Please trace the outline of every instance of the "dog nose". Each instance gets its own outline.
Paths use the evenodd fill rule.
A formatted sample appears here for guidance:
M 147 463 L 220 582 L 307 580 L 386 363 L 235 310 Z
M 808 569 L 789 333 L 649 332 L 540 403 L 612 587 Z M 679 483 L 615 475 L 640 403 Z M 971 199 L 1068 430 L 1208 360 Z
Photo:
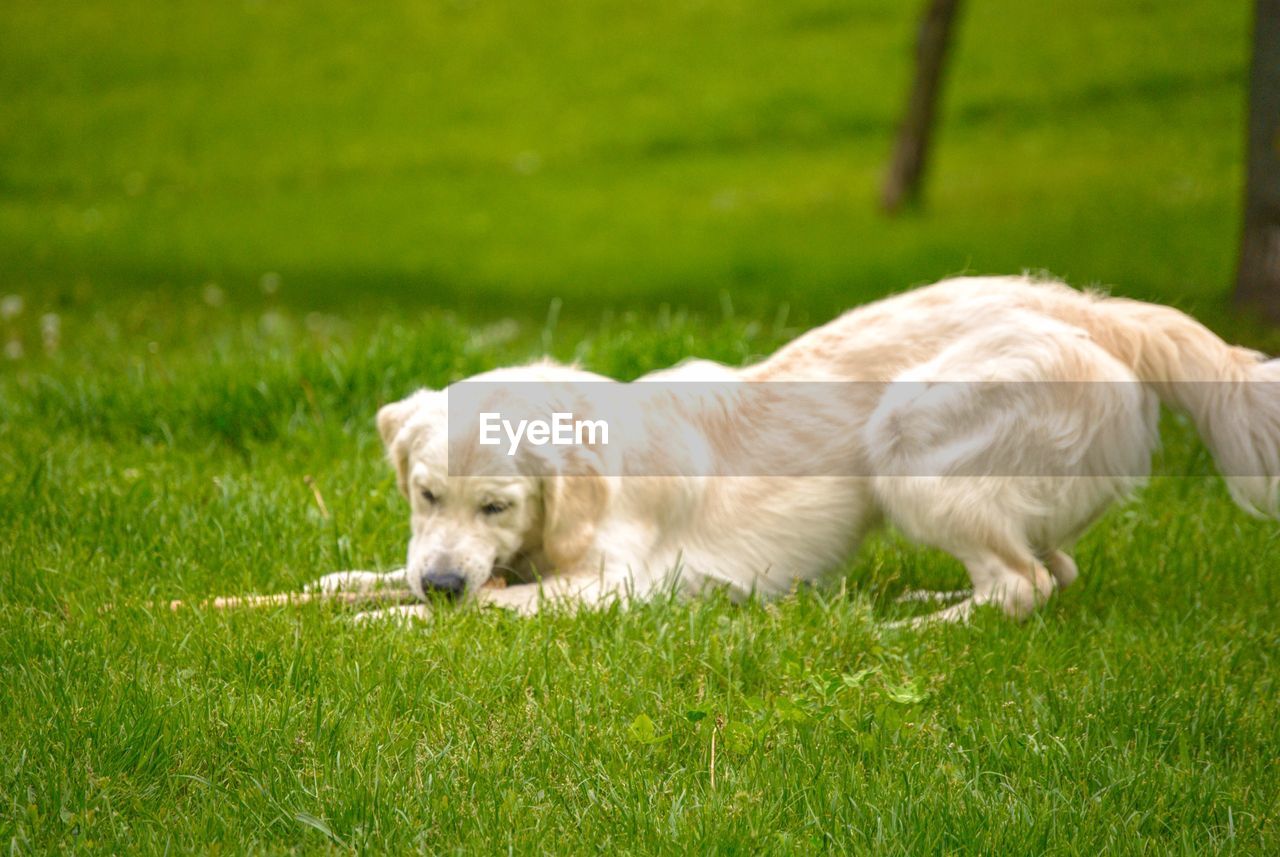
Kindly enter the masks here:
M 455 598 L 462 594 L 466 582 L 463 576 L 455 572 L 426 573 L 421 577 L 422 588 L 425 593 L 439 593 L 451 598 Z

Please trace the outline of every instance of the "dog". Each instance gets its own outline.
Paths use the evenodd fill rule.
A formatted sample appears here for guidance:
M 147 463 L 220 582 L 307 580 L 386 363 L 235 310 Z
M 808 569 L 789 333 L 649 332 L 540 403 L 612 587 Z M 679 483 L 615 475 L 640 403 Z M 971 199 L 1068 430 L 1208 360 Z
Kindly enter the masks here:
M 422 390 L 378 410 L 377 426 L 411 513 L 407 565 L 389 574 L 339 571 L 315 582 L 319 591 L 407 588 L 423 601 L 363 615 L 373 618 L 428 617 L 444 599 L 498 605 L 527 615 L 552 604 L 571 609 L 644 599 L 669 589 L 686 596 L 724 588 L 735 598 L 778 596 L 839 566 L 871 528 L 886 520 L 912 539 L 951 553 L 967 570 L 973 590 L 925 621 L 965 621 L 978 606 L 991 605 L 1021 620 L 1078 576 L 1069 548 L 1101 513 L 1144 483 L 1156 445 L 1160 402 L 1187 414 L 1212 452 L 1236 502 L 1255 516 L 1280 517 L 1280 360 L 1227 343 L 1179 310 L 1025 277 L 953 278 L 857 308 L 797 338 L 763 361 L 740 369 L 697 359 L 626 384 L 554 362 L 495 370 L 441 390 Z M 478 390 L 479 414 L 587 413 L 599 408 L 594 390 L 620 394 L 630 404 L 633 424 L 627 438 L 530 449 L 476 442 L 476 413 L 457 413 L 463 391 Z M 514 581 L 501 589 L 485 585 L 498 577 Z M 506 423 L 504 440 L 519 434 Z

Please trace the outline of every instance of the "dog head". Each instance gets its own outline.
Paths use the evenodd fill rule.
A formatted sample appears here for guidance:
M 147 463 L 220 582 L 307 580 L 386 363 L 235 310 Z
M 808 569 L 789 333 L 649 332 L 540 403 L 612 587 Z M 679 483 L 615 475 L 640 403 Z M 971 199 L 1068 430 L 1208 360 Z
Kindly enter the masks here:
M 497 574 L 531 562 L 539 574 L 567 570 L 580 563 L 593 547 L 596 528 L 609 502 L 609 487 L 591 450 L 573 448 L 545 454 L 542 450 L 509 454 L 506 446 L 479 445 L 475 426 L 449 424 L 448 391 L 423 390 L 378 410 L 377 425 L 401 491 L 410 505 L 411 535 L 406 563 L 407 583 L 420 598 L 439 593 L 451 598 L 468 597 Z M 516 372 L 512 388 L 497 384 L 487 394 L 503 412 L 545 410 L 547 404 L 528 401 L 531 391 L 552 391 L 536 378 Z M 495 380 L 494 373 L 471 380 Z

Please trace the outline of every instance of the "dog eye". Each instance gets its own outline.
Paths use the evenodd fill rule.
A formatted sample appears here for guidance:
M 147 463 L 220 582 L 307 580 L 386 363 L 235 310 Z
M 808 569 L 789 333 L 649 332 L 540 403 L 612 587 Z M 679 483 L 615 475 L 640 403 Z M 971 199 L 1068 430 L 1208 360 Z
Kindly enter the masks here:
M 509 504 L 497 502 L 491 502 L 482 506 L 480 510 L 485 516 L 493 516 L 501 513 L 505 511 L 509 508 Z
M 428 503 L 434 505 L 439 501 L 437 497 L 431 490 L 423 490 L 421 493 L 422 498 Z

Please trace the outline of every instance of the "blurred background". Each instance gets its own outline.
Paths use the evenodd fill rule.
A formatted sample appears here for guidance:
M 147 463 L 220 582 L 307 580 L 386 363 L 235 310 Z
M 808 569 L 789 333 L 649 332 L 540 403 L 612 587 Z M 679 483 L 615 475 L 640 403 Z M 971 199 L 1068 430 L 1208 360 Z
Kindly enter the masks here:
M 0 292 L 61 313 L 144 302 L 157 313 L 186 304 L 363 315 L 447 307 L 470 319 L 544 313 L 557 297 L 566 317 L 668 305 L 700 311 L 772 314 L 785 304 L 792 320 L 816 322 L 865 299 L 954 273 L 1047 270 L 1078 285 L 1109 283 L 1122 293 L 1171 302 L 1210 316 L 1226 310 L 1238 248 L 1250 7 L 1246 0 L 1079 0 L 1045 5 L 1012 0 L 972 0 L 958 17 L 923 209 L 890 219 L 876 202 L 910 84 L 921 5 L 893 0 L 492 2 L 172 2 L 7 0 L 0 12 Z

